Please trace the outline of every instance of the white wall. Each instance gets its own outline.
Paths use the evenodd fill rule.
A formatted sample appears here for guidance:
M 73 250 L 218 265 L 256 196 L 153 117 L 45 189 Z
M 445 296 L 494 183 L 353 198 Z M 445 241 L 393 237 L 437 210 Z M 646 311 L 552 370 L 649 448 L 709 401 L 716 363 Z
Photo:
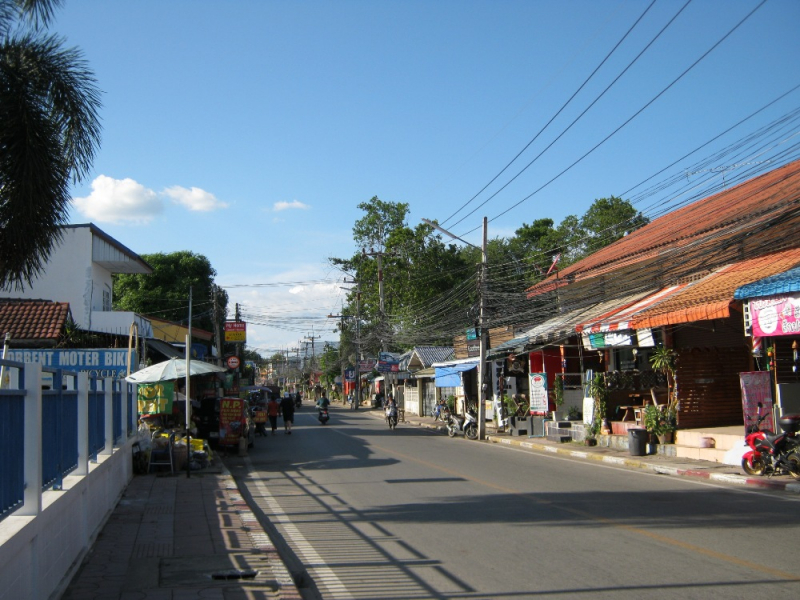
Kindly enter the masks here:
M 10 516 L 0 522 L 0 600 L 39 599 L 45 600 L 66 585 L 117 503 L 132 477 L 132 446 L 135 436 L 115 450 L 112 455 L 98 455 L 98 463 L 92 465 L 88 476 L 67 476 L 64 480 L 64 491 L 44 491 L 42 512 L 35 517 L 22 517 Z
M 72 315 L 79 327 L 83 328 L 87 326 L 90 315 L 93 271 L 92 266 L 92 233 L 90 228 L 64 228 L 62 242 L 52 252 L 43 272 L 23 291 L 8 289 L 0 290 L 0 297 L 11 298 L 40 299 L 69 303 Z

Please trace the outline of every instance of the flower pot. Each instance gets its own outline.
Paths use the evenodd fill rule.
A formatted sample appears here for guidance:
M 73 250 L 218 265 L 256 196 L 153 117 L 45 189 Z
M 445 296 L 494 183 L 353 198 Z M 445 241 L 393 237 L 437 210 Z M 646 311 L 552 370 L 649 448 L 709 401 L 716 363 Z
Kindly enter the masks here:
M 658 435 L 658 439 L 660 444 L 664 445 L 665 444 L 673 444 L 674 433 L 673 431 L 669 431 Z
M 596 438 L 585 438 L 584 441 L 584 445 L 589 446 L 596 446 L 597 442 Z

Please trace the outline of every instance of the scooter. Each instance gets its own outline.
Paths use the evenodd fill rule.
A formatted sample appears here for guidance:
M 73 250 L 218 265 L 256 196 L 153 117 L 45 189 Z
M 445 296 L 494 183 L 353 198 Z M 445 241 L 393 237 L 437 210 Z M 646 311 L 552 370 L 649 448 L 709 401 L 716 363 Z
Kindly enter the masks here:
M 767 418 L 767 414 L 759 414 L 756 423 L 749 427 L 745 442 L 752 449 L 743 455 L 741 466 L 748 475 L 766 476 L 789 474 L 795 479 L 800 480 L 800 438 L 796 435 L 800 428 L 800 414 L 786 415 L 779 419 L 778 423 L 783 432 L 779 434 L 759 429 L 761 423 Z M 762 409 L 759 402 L 759 413 Z
M 329 413 L 327 408 L 319 408 L 318 411 L 318 419 L 322 425 L 324 425 L 328 422 L 329 418 Z
M 390 430 L 392 430 L 396 427 L 398 420 L 398 415 L 396 406 L 387 406 L 385 409 L 386 420 L 389 426 Z
M 471 440 L 476 440 L 478 437 L 478 428 L 476 415 L 474 410 L 469 408 L 464 417 L 459 416 L 455 416 L 448 412 L 446 424 L 449 436 L 453 437 L 457 434 L 461 434 Z

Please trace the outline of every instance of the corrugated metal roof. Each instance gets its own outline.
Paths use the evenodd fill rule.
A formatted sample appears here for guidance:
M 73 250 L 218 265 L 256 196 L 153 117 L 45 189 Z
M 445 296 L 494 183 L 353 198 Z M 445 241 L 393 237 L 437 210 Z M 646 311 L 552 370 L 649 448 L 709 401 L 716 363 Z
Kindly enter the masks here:
M 734 294 L 734 298 L 738 300 L 744 300 L 752 298 L 790 294 L 800 292 L 800 266 L 786 271 L 754 282 L 737 288 Z
M 429 367 L 435 362 L 441 362 L 449 360 L 454 356 L 454 347 L 430 346 L 417 346 L 412 350 L 418 357 L 425 368 Z

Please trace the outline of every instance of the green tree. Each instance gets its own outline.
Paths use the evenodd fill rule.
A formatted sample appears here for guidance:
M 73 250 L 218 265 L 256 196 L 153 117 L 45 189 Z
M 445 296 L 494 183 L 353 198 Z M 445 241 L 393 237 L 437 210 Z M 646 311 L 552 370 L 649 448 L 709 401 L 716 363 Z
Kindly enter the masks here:
M 61 0 L 0 0 L 0 286 L 21 289 L 39 273 L 60 238 L 60 226 L 67 223 L 70 199 L 69 183 L 87 176 L 100 141 L 99 102 L 100 93 L 93 75 L 77 48 L 65 48 L 62 39 L 44 32 Z
M 618 197 L 610 196 L 611 197 L 596 199 L 580 220 L 580 228 L 584 236 L 584 247 L 581 251 L 584 257 L 620 239 L 629 233 L 647 224 L 650 221 L 634 208 L 631 203 Z
M 154 269 L 151 275 L 133 274 L 119 274 L 114 276 L 113 288 L 114 308 L 138 313 L 180 323 L 186 323 L 188 319 L 189 303 L 189 288 L 192 288 L 192 325 L 213 332 L 215 312 L 221 326 L 227 315 L 227 293 L 214 284 L 215 271 L 206 257 L 189 251 L 180 251 L 167 254 L 161 253 L 141 255 L 143 259 Z M 214 297 L 219 305 L 214 309 Z

